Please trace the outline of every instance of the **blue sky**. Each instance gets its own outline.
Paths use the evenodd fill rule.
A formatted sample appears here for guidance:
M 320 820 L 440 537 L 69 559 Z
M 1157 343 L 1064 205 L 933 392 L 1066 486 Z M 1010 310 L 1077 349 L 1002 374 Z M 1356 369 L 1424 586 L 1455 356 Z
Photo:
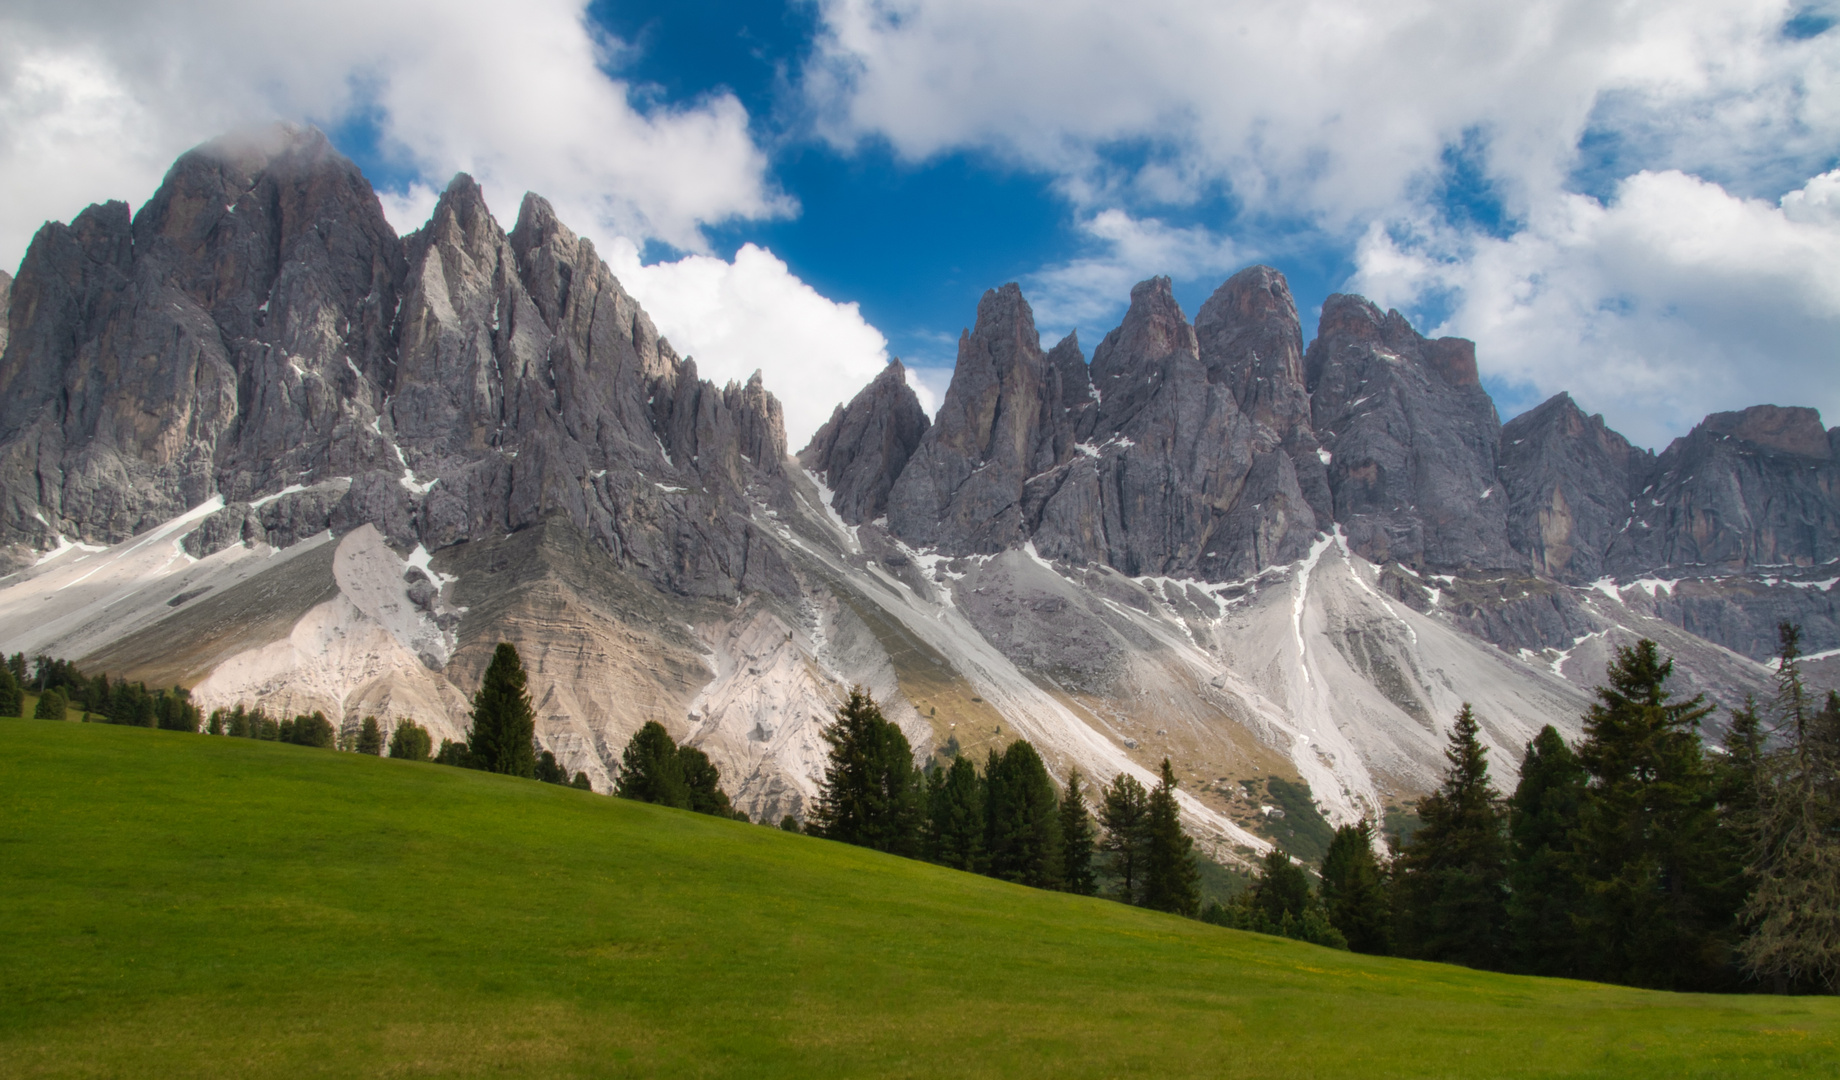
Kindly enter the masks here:
M 324 0 L 22 0 L 0 16 L 0 184 L 0 262 L 15 263 L 35 225 L 107 196 L 143 201 L 175 154 L 226 129 L 277 120 L 320 124 L 367 171 L 399 229 L 416 227 L 453 171 L 472 171 L 507 224 L 526 188 L 548 196 L 707 375 L 739 379 L 758 366 L 785 401 L 794 444 L 892 354 L 922 367 L 921 388 L 942 392 L 957 338 L 984 288 L 1021 280 L 1048 341 L 1077 326 L 1088 350 L 1117 322 L 1134 280 L 1169 273 L 1189 314 L 1235 268 L 1264 261 L 1288 275 L 1310 337 L 1322 298 L 1343 289 L 1404 310 L 1424 332 L 1471 336 L 1504 418 L 1563 388 L 1643 445 L 1659 446 L 1711 411 L 1762 402 L 1815 405 L 1840 423 L 1840 46 L 1835 0 L 1633 0 L 1613 7 L 1585 0 L 1427 0 L 1408 6 L 1337 0 L 1289 6 L 1210 0 L 826 0 L 660 3 L 644 0 Z

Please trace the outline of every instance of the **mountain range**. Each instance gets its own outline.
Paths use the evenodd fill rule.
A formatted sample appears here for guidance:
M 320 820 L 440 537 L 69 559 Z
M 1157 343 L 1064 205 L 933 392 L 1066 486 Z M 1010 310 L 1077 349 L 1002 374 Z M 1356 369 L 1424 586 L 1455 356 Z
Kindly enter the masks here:
M 457 175 L 420 231 L 397 237 L 365 177 L 316 130 L 281 126 L 188 151 L 138 212 L 111 201 L 40 229 L 14 279 L 0 273 L 0 555 L 0 651 L 58 655 L 113 675 L 190 687 L 201 704 L 423 722 L 438 738 L 464 735 L 468 696 L 501 639 L 524 655 L 545 747 L 604 791 L 628 736 L 653 718 L 715 760 L 737 805 L 760 819 L 804 812 L 823 766 L 822 726 L 851 684 L 867 686 L 923 755 L 973 754 L 1027 736 L 1055 770 L 1103 778 L 1173 760 L 1191 828 L 1224 860 L 1245 859 L 1273 836 L 1272 778 L 1307 783 L 1318 811 L 1335 824 L 1401 807 L 1435 783 L 1451 718 L 1464 700 L 1475 704 L 1498 777 L 1511 779 L 1525 742 L 1547 722 L 1572 736 L 1615 647 L 1648 636 L 1677 659 L 1676 686 L 1729 705 L 1768 691 L 1778 622 L 1801 624 L 1817 682 L 1840 674 L 1840 440 L 1812 409 L 1764 404 L 1711 416 L 1657 454 L 1633 445 L 1563 393 L 1502 425 L 1467 340 L 1424 337 L 1401 316 L 1353 295 L 1330 296 L 1309 342 L 1282 273 L 1257 265 L 1229 277 L 1189 321 L 1164 277 L 1137 284 L 1122 322 L 1087 353 L 1075 334 L 1044 349 L 1023 291 L 1011 283 L 981 296 L 938 415 L 928 417 L 895 360 L 791 456 L 777 399 L 761 378 L 717 387 L 673 349 L 586 241 L 530 194 L 505 232 L 470 177 Z

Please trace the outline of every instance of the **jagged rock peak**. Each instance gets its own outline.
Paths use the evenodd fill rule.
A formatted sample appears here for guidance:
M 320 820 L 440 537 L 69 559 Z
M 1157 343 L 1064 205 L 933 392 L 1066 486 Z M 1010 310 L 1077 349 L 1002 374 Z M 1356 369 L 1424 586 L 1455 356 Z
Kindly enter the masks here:
M 906 369 L 897 357 L 846 405 L 839 405 L 799 455 L 800 462 L 833 490 L 832 506 L 845 521 L 854 525 L 880 517 L 887 511 L 889 493 L 931 424 L 906 378 Z
M 1318 335 L 1305 354 L 1313 428 L 1327 453 L 1335 520 L 1346 527 L 1352 547 L 1369 560 L 1441 567 L 1512 568 L 1523 564 L 1507 540 L 1507 501 L 1498 490 L 1499 421 L 1492 402 L 1478 380 L 1472 343 L 1457 338 L 1425 339 L 1396 311 L 1382 312 L 1366 298 L 1338 293 L 1325 300 Z
M 1563 391 L 1506 424 L 1501 430 L 1500 475 L 1509 500 L 1508 525 L 1511 544 L 1530 558 L 1535 573 L 1566 582 L 1589 582 L 1605 574 L 1609 548 L 1631 516 L 1631 503 L 1653 466 L 1653 454 L 1634 446 L 1606 425 L 1601 415 L 1588 416 Z
M 1783 407 L 1772 405 L 1756 405 L 1740 411 L 1715 413 L 1708 416 L 1697 427 L 1706 431 L 1747 441 L 1769 449 L 1824 460 L 1830 457 L 1831 450 L 1827 433 L 1817 410 L 1805 407 Z
M 1228 384 L 1240 409 L 1257 425 L 1269 445 L 1304 435 L 1309 423 L 1309 405 L 1303 359 L 1304 344 L 1297 310 L 1284 275 L 1269 267 L 1255 264 L 1231 276 L 1202 306 L 1194 323 L 1200 354 L 1213 380 Z
M 1119 327 L 1108 333 L 1094 352 L 1090 370 L 1092 383 L 1100 393 L 1099 424 L 1102 429 L 1121 430 L 1148 402 L 1176 364 L 1184 360 L 1199 361 L 1195 334 L 1173 295 L 1171 279 L 1165 276 L 1145 280 L 1132 287 L 1130 305 Z

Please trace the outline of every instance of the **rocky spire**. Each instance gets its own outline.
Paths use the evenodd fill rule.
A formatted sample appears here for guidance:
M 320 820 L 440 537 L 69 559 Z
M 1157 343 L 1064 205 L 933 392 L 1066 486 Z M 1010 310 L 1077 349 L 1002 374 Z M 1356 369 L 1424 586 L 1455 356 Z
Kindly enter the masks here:
M 847 404 L 838 406 L 799 456 L 800 462 L 834 491 L 832 506 L 847 523 L 858 524 L 881 517 L 887 510 L 889 492 L 931 424 L 907 380 L 904 365 L 896 358 Z
M 1563 392 L 1505 424 L 1500 435 L 1500 477 L 1508 497 L 1508 530 L 1512 546 L 1528 556 L 1536 573 L 1566 582 L 1589 582 L 1603 575 L 1609 547 L 1630 519 L 1632 501 L 1652 468 L 1654 457 L 1607 427 L 1600 415 L 1588 416 Z
M 1499 420 L 1489 397 L 1479 384 L 1472 343 L 1456 338 L 1425 339 L 1396 311 L 1383 312 L 1362 297 L 1337 294 L 1325 300 L 1318 336 L 1305 355 L 1314 431 L 1327 452 L 1335 519 L 1346 529 L 1352 548 L 1371 561 L 1446 568 L 1506 568 L 1521 563 L 1507 540 L 1507 500 L 1497 483 Z

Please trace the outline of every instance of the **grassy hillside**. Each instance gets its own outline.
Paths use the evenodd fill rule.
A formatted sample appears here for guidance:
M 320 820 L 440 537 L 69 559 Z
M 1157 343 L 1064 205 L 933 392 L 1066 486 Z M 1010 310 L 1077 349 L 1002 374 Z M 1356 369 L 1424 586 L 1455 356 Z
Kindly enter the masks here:
M 894 1075 L 1322 1077 L 1743 1077 L 1831 1074 L 1840 1058 L 1840 1001 L 1808 999 L 1693 997 L 1492 975 L 1433 965 L 1362 958 L 1070 896 L 1047 894 L 804 837 L 500 777 L 277 744 L 106 726 L 6 720 L 0 726 L 0 1067 L 5 1076 L 881 1076 Z

